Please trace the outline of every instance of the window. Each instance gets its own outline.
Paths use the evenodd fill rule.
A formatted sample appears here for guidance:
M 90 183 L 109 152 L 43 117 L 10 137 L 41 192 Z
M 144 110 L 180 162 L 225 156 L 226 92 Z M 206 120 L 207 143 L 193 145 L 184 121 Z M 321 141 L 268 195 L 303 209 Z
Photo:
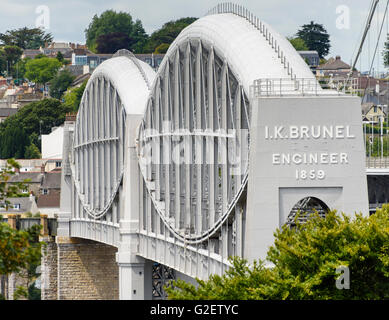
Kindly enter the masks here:
M 13 207 L 13 209 L 18 210 L 20 210 L 21 206 L 20 204 L 14 204 Z
M 48 189 L 42 189 L 42 193 L 43 195 L 47 195 L 48 193 Z
M 61 161 L 56 161 L 55 166 L 58 167 L 56 168 L 61 167 Z
M 75 59 L 75 65 L 87 65 L 87 57 L 85 56 L 76 56 Z

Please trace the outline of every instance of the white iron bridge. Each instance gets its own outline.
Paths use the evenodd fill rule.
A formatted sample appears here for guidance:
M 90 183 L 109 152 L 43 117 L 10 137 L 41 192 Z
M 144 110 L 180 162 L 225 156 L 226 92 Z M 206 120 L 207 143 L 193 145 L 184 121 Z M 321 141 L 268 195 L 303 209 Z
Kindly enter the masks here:
M 138 288 L 138 275 L 130 274 L 133 270 L 142 270 L 143 259 L 151 260 L 173 269 L 192 278 L 207 279 L 210 274 L 223 274 L 229 266 L 228 258 L 232 256 L 245 257 L 247 225 L 246 221 L 251 133 L 253 129 L 251 96 L 337 96 L 345 94 L 335 90 L 323 90 L 307 65 L 286 38 L 240 5 L 226 3 L 218 6 L 183 30 L 169 48 L 157 72 L 126 50 L 121 50 L 95 70 L 88 82 L 80 104 L 75 126 L 65 128 L 64 148 L 67 152 L 63 162 L 61 213 L 58 220 L 58 235 L 95 240 L 118 248 L 117 261 L 125 280 L 124 288 Z M 135 290 L 120 290 L 120 299 L 136 299 Z M 320 201 L 306 201 L 320 206 Z

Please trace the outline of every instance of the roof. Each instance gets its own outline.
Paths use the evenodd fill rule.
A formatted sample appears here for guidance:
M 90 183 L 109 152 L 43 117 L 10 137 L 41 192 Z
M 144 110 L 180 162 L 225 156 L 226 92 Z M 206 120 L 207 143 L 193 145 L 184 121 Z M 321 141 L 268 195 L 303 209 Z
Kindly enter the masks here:
M 322 70 L 333 70 L 346 69 L 350 69 L 351 67 L 351 66 L 342 61 L 340 56 L 338 56 L 334 59 L 335 58 L 330 58 L 326 63 L 318 66 L 317 69 Z
M 33 197 L 17 197 L 15 198 L 7 198 L 7 200 L 10 204 L 7 212 L 30 212 L 35 213 L 35 211 L 36 211 L 34 207 L 36 207 L 35 198 Z M 13 209 L 13 206 L 17 204 L 21 205 L 20 206 L 20 209 Z
M 371 102 L 367 102 L 369 103 L 363 103 L 361 106 L 362 110 L 362 114 L 365 115 L 375 106 L 377 105 Z M 382 112 L 382 113 L 386 114 L 383 110 L 381 106 L 378 106 L 377 110 L 381 110 Z
M 302 50 L 298 51 L 299 54 L 310 55 L 317 55 L 318 57 L 318 52 L 315 50 Z
M 24 180 L 28 179 L 31 180 L 27 183 L 41 183 L 43 178 L 44 174 L 40 172 L 21 172 L 13 175 L 11 175 L 9 182 L 13 183 L 24 182 Z
M 75 86 L 90 78 L 91 74 L 92 73 L 84 73 L 86 74 L 82 74 L 76 77 L 73 81 L 71 85 L 74 86 Z
M 16 108 L 0 108 L 0 117 L 8 117 L 13 115 L 17 113 L 18 109 Z
M 61 185 L 61 172 L 46 172 L 44 176 L 41 187 L 43 189 L 60 189 Z
M 39 197 L 37 203 L 38 208 L 56 207 L 60 207 L 60 194 L 58 193 L 49 193 L 51 194 L 41 195 Z

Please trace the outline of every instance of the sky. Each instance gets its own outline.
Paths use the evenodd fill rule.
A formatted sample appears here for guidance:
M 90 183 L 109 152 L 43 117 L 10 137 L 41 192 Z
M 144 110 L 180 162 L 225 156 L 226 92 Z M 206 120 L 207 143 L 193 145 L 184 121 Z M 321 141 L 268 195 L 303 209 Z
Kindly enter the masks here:
M 111 9 L 118 11 L 129 12 L 134 19 L 140 19 L 146 32 L 150 34 L 159 28 L 166 22 L 184 17 L 203 17 L 208 10 L 223 1 L 216 0 L 75 0 L 0 0 L 0 33 L 13 29 L 24 27 L 34 27 L 38 24 L 46 23 L 48 30 L 54 37 L 54 41 L 65 42 L 85 43 L 85 30 L 95 14 L 99 15 L 106 10 Z M 293 36 L 302 25 L 312 21 L 322 24 L 330 35 L 331 45 L 330 53 L 327 58 L 338 55 L 349 64 L 354 61 L 371 4 L 371 0 L 244 0 L 235 0 L 234 3 L 242 5 L 259 18 L 268 23 L 280 33 L 286 36 Z M 357 69 L 364 71 L 369 69 L 372 59 L 387 1 L 380 0 L 377 12 L 372 22 L 371 30 L 365 44 L 360 61 L 357 65 Z M 389 31 L 389 20 L 385 19 L 381 39 L 373 65 L 375 71 L 384 71 L 381 54 L 386 35 Z

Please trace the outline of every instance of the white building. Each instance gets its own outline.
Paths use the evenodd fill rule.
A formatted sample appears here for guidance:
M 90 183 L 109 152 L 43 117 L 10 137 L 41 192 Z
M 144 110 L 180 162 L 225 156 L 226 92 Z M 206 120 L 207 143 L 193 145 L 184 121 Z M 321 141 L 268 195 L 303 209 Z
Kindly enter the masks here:
M 53 128 L 51 134 L 41 135 L 42 141 L 41 139 L 42 144 L 41 151 L 42 155 L 42 159 L 62 159 L 63 137 L 63 126 L 59 127 L 57 127 Z

